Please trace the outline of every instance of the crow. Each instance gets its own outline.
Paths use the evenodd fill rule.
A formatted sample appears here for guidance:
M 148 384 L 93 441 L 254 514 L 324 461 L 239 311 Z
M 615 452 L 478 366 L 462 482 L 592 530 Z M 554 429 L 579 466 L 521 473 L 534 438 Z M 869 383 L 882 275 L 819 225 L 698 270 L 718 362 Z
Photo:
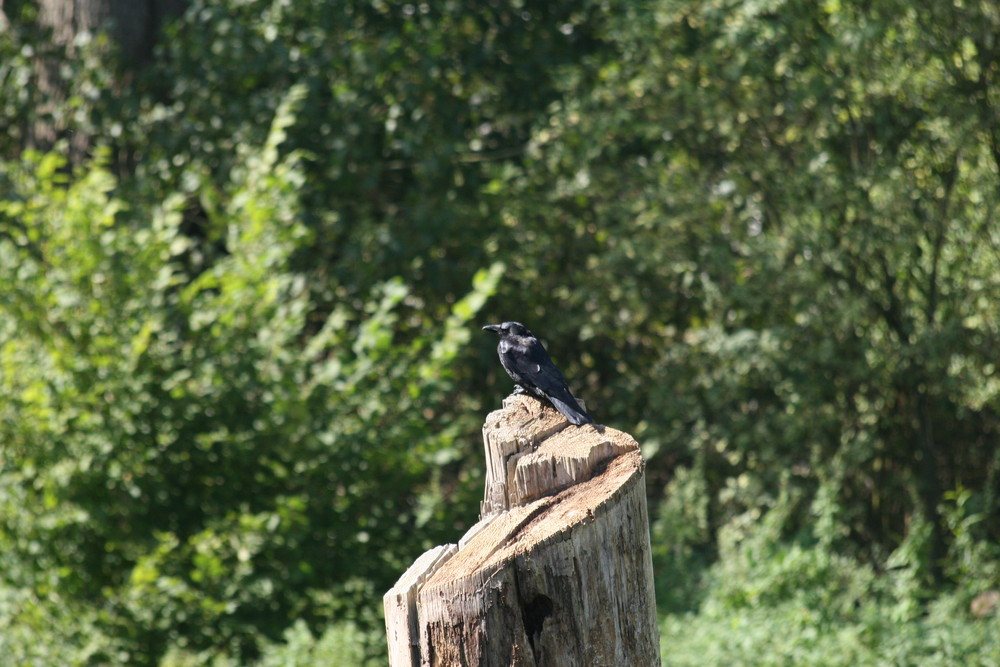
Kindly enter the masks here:
M 539 340 L 524 326 L 517 322 L 505 322 L 501 324 L 484 326 L 483 329 L 499 334 L 500 339 L 497 349 L 502 366 L 517 386 L 515 392 L 525 392 L 552 405 L 573 424 L 578 426 L 593 422 L 592 418 L 581 408 L 569 390 L 564 376 L 551 360 L 546 350 Z

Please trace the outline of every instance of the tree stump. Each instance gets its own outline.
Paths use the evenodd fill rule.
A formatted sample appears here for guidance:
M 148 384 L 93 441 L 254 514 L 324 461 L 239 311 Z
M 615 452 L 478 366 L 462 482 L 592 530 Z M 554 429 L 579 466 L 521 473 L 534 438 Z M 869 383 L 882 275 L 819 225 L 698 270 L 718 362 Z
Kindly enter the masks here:
M 504 400 L 504 408 L 490 414 L 483 429 L 488 471 L 481 520 L 456 544 L 437 547 L 420 557 L 384 597 L 391 667 L 438 666 L 643 666 L 660 664 L 642 459 L 637 443 L 628 434 L 603 426 L 571 426 L 557 411 L 527 395 L 513 395 Z

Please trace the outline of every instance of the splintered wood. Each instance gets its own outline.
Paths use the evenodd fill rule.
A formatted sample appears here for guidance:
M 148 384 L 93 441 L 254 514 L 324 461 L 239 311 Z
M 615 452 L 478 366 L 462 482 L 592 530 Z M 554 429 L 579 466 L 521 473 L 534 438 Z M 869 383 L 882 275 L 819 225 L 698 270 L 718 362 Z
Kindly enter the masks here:
M 515 394 L 504 401 L 504 408 L 490 414 L 483 429 L 488 469 L 481 519 L 456 546 L 438 547 L 420 558 L 384 597 L 392 667 L 431 666 L 491 666 L 660 665 L 642 460 L 634 438 L 605 426 L 571 426 L 558 412 L 530 397 Z

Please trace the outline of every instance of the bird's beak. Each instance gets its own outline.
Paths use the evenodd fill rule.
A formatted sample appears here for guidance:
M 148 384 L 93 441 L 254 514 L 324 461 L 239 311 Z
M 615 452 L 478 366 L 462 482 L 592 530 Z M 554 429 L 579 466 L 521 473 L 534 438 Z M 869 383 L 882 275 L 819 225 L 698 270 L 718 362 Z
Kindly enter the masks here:
M 502 330 L 501 329 L 500 325 L 487 325 L 483 327 L 482 326 L 482 330 L 487 331 L 491 331 L 495 333 L 500 334 Z

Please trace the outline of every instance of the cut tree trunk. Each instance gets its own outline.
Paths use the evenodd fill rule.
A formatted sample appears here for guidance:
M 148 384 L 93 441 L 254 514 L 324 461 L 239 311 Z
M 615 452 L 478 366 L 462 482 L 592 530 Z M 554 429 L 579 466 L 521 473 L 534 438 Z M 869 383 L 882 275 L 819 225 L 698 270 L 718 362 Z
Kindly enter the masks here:
M 506 398 L 503 409 L 490 414 L 483 429 L 488 470 L 481 519 L 456 545 L 440 546 L 422 556 L 384 597 L 392 667 L 433 666 L 660 665 L 643 471 L 644 464 L 636 442 L 625 433 L 603 426 L 574 427 L 550 407 L 522 394 Z

